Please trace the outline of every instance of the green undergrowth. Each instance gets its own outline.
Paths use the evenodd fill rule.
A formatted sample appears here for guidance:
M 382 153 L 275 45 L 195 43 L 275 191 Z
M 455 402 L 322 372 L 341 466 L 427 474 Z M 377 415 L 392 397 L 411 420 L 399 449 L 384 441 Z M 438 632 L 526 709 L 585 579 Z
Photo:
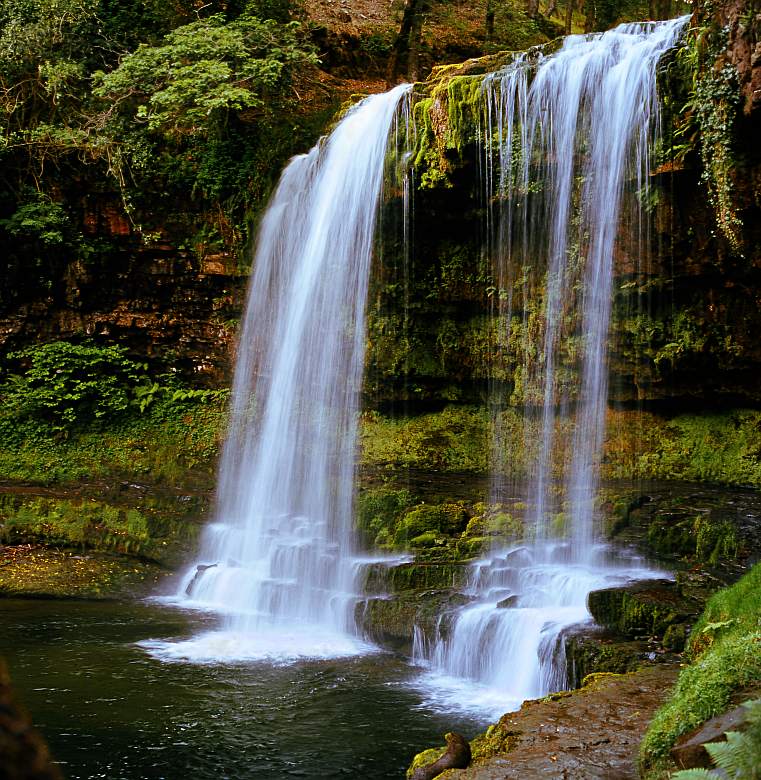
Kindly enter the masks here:
M 741 409 L 718 413 L 681 415 L 658 425 L 663 435 L 652 441 L 652 449 L 641 454 L 636 462 L 635 475 L 646 478 L 675 479 L 761 487 L 761 412 Z
M 210 486 L 220 432 L 225 418 L 227 391 L 192 388 L 182 384 L 174 371 L 158 375 L 150 373 L 147 364 L 132 361 L 124 346 L 100 344 L 90 340 L 63 340 L 39 344 L 6 356 L 0 368 L 0 480 L 20 481 L 46 485 L 124 476 L 161 485 L 196 484 Z
M 103 426 L 99 429 L 74 432 L 67 438 L 62 438 L 48 426 L 32 420 L 17 424 L 0 425 L 0 480 L 49 485 L 117 478 L 135 479 L 157 485 L 209 488 L 213 486 L 216 460 L 220 437 L 226 417 L 226 404 L 221 400 L 202 402 L 172 402 L 168 399 L 154 403 L 147 411 Z
M 360 428 L 361 446 L 361 463 L 365 466 L 389 466 L 399 468 L 411 468 L 450 472 L 466 472 L 483 473 L 488 470 L 489 433 L 489 420 L 485 410 L 475 407 L 460 407 L 450 406 L 440 412 L 412 417 L 394 419 L 374 412 L 368 412 L 363 415 Z
M 733 694 L 745 688 L 761 685 L 761 565 L 757 565 L 733 586 L 717 593 L 710 599 L 703 614 L 692 630 L 686 655 L 690 663 L 681 673 L 671 697 L 655 716 L 640 748 L 640 769 L 647 780 L 654 780 L 665 777 L 670 767 L 669 751 L 679 737 L 709 719 L 727 710 Z
M 688 414 L 667 418 L 653 414 L 634 411 L 610 411 L 602 470 L 604 478 L 680 480 L 742 486 L 761 487 L 761 411 L 736 409 L 731 411 Z M 362 465 L 398 471 L 405 468 L 447 472 L 488 473 L 491 467 L 494 425 L 484 407 L 451 405 L 438 412 L 394 419 L 376 412 L 364 412 L 360 428 Z M 501 413 L 499 432 L 502 443 L 501 468 L 520 479 L 536 456 L 540 434 L 536 420 L 524 421 L 522 408 L 510 408 Z M 559 420 L 552 466 L 554 473 L 560 474 L 569 455 L 567 445 L 572 439 L 570 422 Z
M 16 494 L 0 496 L 0 543 L 13 546 L 38 544 L 59 549 L 72 549 L 83 553 L 88 551 L 111 552 L 161 563 L 170 563 L 184 552 L 195 537 L 199 526 L 193 519 L 203 512 L 198 500 L 160 499 L 147 496 L 119 503 L 99 500 L 88 496 L 77 496 L 69 498 L 33 496 Z

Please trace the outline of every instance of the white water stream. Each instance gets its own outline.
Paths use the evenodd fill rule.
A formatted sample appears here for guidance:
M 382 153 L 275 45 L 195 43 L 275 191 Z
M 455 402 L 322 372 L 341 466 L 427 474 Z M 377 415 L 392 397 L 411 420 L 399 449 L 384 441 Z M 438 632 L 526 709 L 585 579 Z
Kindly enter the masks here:
M 543 343 L 523 368 L 526 422 L 533 417 L 539 440 L 523 498 L 528 505 L 533 541 L 529 546 L 496 550 L 474 566 L 468 594 L 474 601 L 441 620 L 436 637 L 416 636 L 415 659 L 429 669 L 421 681 L 430 701 L 446 707 L 479 710 L 493 716 L 566 685 L 562 631 L 591 619 L 585 603 L 590 591 L 658 575 L 634 558 L 616 560 L 598 540 L 597 501 L 608 394 L 608 341 L 613 291 L 613 261 L 625 193 L 646 202 L 652 141 L 659 128 L 656 70 L 660 57 L 676 43 L 687 18 L 667 22 L 623 25 L 603 34 L 567 37 L 558 53 L 545 57 L 519 56 L 509 67 L 484 79 L 485 182 L 489 212 L 490 250 L 499 287 L 500 344 L 508 345 L 515 314 L 525 328 L 529 315 L 525 302 L 543 288 Z M 560 420 L 568 417 L 573 409 L 571 441 L 559 441 Z M 504 476 L 497 473 L 492 500 L 503 501 L 508 490 Z M 513 312 L 516 294 L 524 293 L 524 310 Z M 529 297 L 517 286 L 528 286 L 526 268 L 535 285 Z M 572 395 L 569 368 L 577 376 L 578 395 Z M 498 417 L 496 451 L 504 447 Z M 563 534 L 553 521 L 561 516 L 566 520 Z M 557 451 L 570 453 L 560 465 Z M 567 357 L 574 350 L 580 354 L 575 362 Z M 640 208 L 638 226 L 647 220 Z
M 225 629 L 178 643 L 162 643 L 152 649 L 165 656 L 198 660 L 323 657 L 366 651 L 369 647 L 356 636 L 353 613 L 363 564 L 356 557 L 353 527 L 358 404 L 364 366 L 366 297 L 377 215 L 386 164 L 388 139 L 410 90 L 406 84 L 368 98 L 351 109 L 334 131 L 308 154 L 293 159 L 284 172 L 261 225 L 236 365 L 229 430 L 221 461 L 215 521 L 205 529 L 200 558 L 187 572 L 176 597 L 182 604 L 224 614 Z
M 415 656 L 429 667 L 423 683 L 430 701 L 495 715 L 565 684 L 564 658 L 558 638 L 564 629 L 589 619 L 585 601 L 590 590 L 653 575 L 636 560 L 614 562 L 597 540 L 595 507 L 607 401 L 607 347 L 612 295 L 612 264 L 625 188 L 647 193 L 651 136 L 657 127 L 656 67 L 660 56 L 675 43 L 685 20 L 621 27 L 602 35 L 569 37 L 557 54 L 532 60 L 523 57 L 484 80 L 485 138 L 498 141 L 486 164 L 486 184 L 502 205 L 490 218 L 500 302 L 501 339 L 509 340 L 514 290 L 527 265 L 544 282 L 542 343 L 533 365 L 525 367 L 525 380 L 538 388 L 540 440 L 525 500 L 532 508 L 534 539 L 530 545 L 496 550 L 472 568 L 469 605 L 442 619 L 436 637 L 417 636 Z M 387 141 L 410 88 L 403 86 L 364 101 L 351 110 L 326 140 L 287 167 L 263 220 L 240 345 L 229 434 L 222 457 L 216 519 L 206 530 L 200 560 L 187 572 L 175 600 L 224 615 L 224 629 L 176 643 L 151 643 L 150 649 L 163 657 L 204 661 L 328 657 L 367 651 L 353 625 L 359 574 L 368 561 L 357 558 L 352 527 L 358 399 L 364 362 L 366 292 L 379 202 L 390 147 Z M 559 353 L 569 333 L 569 312 L 577 330 L 579 394 L 572 399 L 563 385 Z M 558 442 L 558 415 L 575 408 L 573 442 Z M 569 534 L 561 542 L 551 521 L 561 509 L 569 517 Z M 553 469 L 553 455 L 561 444 L 572 453 L 559 478 Z M 503 479 L 495 479 L 494 500 L 506 490 Z

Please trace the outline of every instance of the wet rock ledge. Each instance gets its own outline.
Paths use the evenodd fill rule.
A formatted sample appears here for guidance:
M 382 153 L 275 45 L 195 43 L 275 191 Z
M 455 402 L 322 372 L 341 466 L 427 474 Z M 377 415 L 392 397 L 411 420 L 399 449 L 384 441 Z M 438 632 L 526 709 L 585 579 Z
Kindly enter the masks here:
M 638 746 L 655 711 L 662 704 L 677 676 L 678 665 L 659 664 L 630 674 L 597 674 L 588 678 L 584 687 L 576 691 L 554 694 L 544 698 L 525 702 L 519 711 L 506 714 L 483 734 L 471 741 L 473 763 L 468 769 L 450 770 L 439 776 L 443 780 L 499 780 L 547 777 L 580 780 L 636 780 Z M 428 761 L 436 758 L 432 751 L 426 751 Z

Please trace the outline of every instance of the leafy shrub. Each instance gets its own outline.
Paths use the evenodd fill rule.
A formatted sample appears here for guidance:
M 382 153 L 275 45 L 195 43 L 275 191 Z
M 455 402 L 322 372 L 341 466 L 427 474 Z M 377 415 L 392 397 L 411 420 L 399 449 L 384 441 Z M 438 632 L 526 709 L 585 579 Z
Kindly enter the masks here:
M 126 356 L 126 349 L 118 346 L 100 346 L 90 343 L 76 344 L 64 341 L 59 341 L 28 348 L 9 355 L 9 359 L 17 361 L 22 368 L 22 373 L 10 375 L 2 387 L 2 395 L 6 418 L 33 419 L 46 424 L 56 433 L 70 433 L 75 427 L 87 428 L 97 421 L 113 419 L 125 413 L 131 407 L 135 390 L 144 380 L 145 365 L 135 363 Z
M 247 13 L 228 23 L 222 13 L 177 28 L 167 35 L 162 46 L 140 45 L 136 51 L 124 58 L 118 68 L 108 74 L 96 73 L 95 95 L 117 103 L 127 101 L 136 123 L 145 123 L 149 130 L 170 134 L 207 132 L 226 111 L 264 110 L 267 96 L 282 89 L 287 82 L 292 69 L 317 62 L 315 56 L 303 48 L 297 33 L 298 23 L 279 24 L 272 19 L 263 21 Z
M 67 234 L 71 227 L 68 216 L 62 207 L 45 196 L 41 193 L 35 193 L 30 200 L 19 204 L 15 212 L 8 219 L 0 219 L 0 227 L 4 228 L 8 234 L 18 239 L 36 241 L 46 247 L 63 245 L 67 239 Z

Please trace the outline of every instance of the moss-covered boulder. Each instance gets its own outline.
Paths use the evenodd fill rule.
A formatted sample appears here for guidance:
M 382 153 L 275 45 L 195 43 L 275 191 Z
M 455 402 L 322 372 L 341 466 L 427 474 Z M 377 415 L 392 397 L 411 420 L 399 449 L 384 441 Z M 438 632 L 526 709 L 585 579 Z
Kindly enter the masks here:
M 646 643 L 623 639 L 608 632 L 587 628 L 575 628 L 566 632 L 563 639 L 565 653 L 567 682 L 570 688 L 579 688 L 590 674 L 611 673 L 622 674 L 633 671 L 649 658 L 650 651 Z
M 684 623 L 698 615 L 701 605 L 683 596 L 680 592 L 676 583 L 668 580 L 649 580 L 634 583 L 624 587 L 607 588 L 591 592 L 588 597 L 588 607 L 596 622 L 600 625 L 623 636 L 632 637 L 653 635 L 662 636 L 669 626 L 679 623 Z
M 359 628 L 372 640 L 395 650 L 408 654 L 412 652 L 416 630 L 429 637 L 434 636 L 441 627 L 439 618 L 468 602 L 468 598 L 457 592 L 437 590 L 420 592 L 409 591 L 390 598 L 372 598 L 359 602 L 356 607 L 355 616 Z
M 455 562 L 424 562 L 415 561 L 392 566 L 385 564 L 374 564 L 368 568 L 363 591 L 368 594 L 382 595 L 387 594 L 397 594 L 408 591 L 418 591 L 459 589 L 466 584 L 468 573 L 467 565 Z

